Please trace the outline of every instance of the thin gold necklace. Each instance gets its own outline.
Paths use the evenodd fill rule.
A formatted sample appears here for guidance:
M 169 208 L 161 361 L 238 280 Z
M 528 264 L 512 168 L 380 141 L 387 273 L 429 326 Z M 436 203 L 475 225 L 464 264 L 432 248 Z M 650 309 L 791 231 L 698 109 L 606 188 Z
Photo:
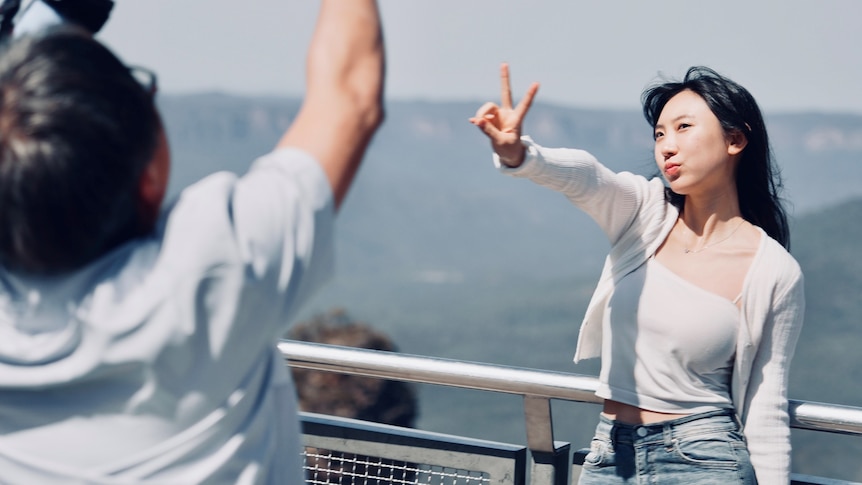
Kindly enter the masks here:
M 698 249 L 693 250 L 686 247 L 683 248 L 685 254 L 695 254 L 706 250 L 730 239 L 744 223 L 746 221 L 743 219 L 730 233 L 729 235 L 718 241 L 710 244 L 705 245 Z

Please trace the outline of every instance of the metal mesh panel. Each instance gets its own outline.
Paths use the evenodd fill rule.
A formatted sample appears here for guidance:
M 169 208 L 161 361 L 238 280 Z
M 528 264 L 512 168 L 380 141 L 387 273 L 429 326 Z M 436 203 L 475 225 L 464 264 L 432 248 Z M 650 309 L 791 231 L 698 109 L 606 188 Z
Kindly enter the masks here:
M 491 481 L 486 473 L 453 468 L 411 463 L 374 457 L 306 447 L 304 454 L 304 466 L 308 484 L 371 485 L 486 485 Z

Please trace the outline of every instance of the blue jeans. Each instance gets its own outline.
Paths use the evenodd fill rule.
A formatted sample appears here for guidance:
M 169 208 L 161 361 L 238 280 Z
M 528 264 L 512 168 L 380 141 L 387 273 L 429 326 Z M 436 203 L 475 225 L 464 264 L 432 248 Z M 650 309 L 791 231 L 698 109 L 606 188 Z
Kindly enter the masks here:
M 602 415 L 592 442 L 590 454 L 586 455 L 578 485 L 641 484 L 681 485 L 702 484 L 728 485 L 733 484 L 753 485 L 757 483 L 744 436 L 735 414 L 730 410 L 717 410 L 647 425 L 630 425 L 611 420 Z

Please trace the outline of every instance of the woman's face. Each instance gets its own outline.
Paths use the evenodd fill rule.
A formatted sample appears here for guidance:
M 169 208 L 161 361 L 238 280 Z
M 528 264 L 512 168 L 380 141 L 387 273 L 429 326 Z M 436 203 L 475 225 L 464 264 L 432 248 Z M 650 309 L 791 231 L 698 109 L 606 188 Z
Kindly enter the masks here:
M 654 153 L 658 167 L 674 192 L 684 195 L 697 195 L 717 191 L 723 192 L 735 186 L 734 172 L 738 156 L 744 146 L 744 139 L 741 135 L 733 136 L 726 134 L 719 121 L 702 98 L 693 91 L 685 90 L 672 97 L 662 109 L 654 131 L 655 144 Z

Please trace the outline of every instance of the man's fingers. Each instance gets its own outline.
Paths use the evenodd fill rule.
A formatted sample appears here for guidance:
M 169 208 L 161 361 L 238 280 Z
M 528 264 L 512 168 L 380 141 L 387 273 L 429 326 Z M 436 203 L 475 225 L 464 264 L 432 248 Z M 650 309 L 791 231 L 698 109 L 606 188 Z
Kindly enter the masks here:
M 539 83 L 535 82 L 530 85 L 525 95 L 519 103 L 515 110 L 516 113 L 519 119 L 523 119 L 527 112 L 530 108 L 532 104 L 534 98 L 539 88 Z
M 503 63 L 500 68 L 501 86 L 501 104 L 503 108 L 512 108 L 512 99 L 511 86 L 509 72 L 509 68 L 507 63 Z

